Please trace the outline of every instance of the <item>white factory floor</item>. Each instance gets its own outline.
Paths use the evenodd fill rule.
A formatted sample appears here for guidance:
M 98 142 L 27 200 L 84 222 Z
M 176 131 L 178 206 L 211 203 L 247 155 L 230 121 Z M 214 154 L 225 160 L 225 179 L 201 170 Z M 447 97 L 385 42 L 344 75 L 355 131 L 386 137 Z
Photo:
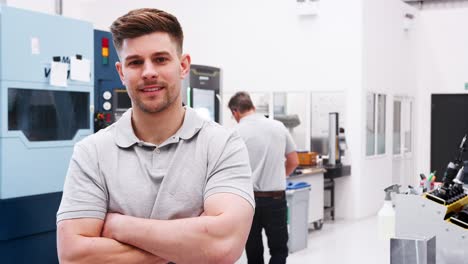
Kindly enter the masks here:
M 352 264 L 356 263 L 363 264 L 386 264 L 390 263 L 390 248 L 389 241 L 382 241 L 378 239 L 377 232 L 377 217 L 372 217 L 367 219 L 350 221 L 338 220 L 325 222 L 322 229 L 318 231 L 313 230 L 309 231 L 308 247 L 304 250 L 298 251 L 289 255 L 287 263 L 292 264 L 321 263 L 334 264 Z M 244 255 L 237 263 L 242 264 L 248 263 Z M 269 255 L 266 251 L 265 256 L 265 263 L 268 263 Z

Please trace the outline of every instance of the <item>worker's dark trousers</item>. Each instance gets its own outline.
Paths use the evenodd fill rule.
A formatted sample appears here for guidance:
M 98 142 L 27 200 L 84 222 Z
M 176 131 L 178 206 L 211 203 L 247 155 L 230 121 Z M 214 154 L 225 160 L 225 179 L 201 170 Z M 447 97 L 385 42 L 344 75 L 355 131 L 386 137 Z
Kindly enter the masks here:
M 246 246 L 246 251 L 248 262 L 248 264 L 264 264 L 264 258 L 263 260 L 264 250 L 262 240 L 262 228 L 264 228 L 268 241 L 268 245 L 271 257 L 269 263 L 270 264 L 281 264 L 286 263 L 286 259 L 288 255 L 288 250 L 287 243 L 288 239 L 287 220 L 287 206 L 285 197 L 255 197 L 256 205 L 255 213 L 251 229 Z

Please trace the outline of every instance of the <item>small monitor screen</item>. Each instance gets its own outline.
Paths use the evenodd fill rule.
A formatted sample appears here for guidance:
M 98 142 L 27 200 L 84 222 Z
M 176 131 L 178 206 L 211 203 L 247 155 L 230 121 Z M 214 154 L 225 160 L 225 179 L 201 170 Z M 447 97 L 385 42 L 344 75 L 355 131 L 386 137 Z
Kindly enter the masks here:
M 131 101 L 126 90 L 126 89 L 114 89 L 116 101 L 115 103 L 116 109 L 119 111 L 124 111 L 130 108 L 131 108 Z
M 215 120 L 215 91 L 213 90 L 209 90 L 193 88 L 193 109 L 198 112 L 201 116 L 208 120 L 216 121 Z

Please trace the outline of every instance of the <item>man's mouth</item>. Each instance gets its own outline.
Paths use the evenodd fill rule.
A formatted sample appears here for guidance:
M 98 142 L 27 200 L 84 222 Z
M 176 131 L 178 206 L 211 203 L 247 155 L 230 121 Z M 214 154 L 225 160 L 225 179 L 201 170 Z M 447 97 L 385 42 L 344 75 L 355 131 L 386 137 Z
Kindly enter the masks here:
M 148 86 L 144 86 L 142 90 L 144 92 L 153 92 L 158 91 L 163 89 L 163 87 L 158 85 L 146 85 Z

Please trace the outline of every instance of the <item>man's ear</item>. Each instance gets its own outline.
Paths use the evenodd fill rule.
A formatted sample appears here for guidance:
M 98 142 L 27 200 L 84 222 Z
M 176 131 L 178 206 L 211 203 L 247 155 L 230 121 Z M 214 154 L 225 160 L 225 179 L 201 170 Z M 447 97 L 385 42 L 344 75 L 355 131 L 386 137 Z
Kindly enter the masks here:
M 122 64 L 120 61 L 117 61 L 115 64 L 115 66 L 121 80 L 122 84 L 124 84 L 124 77 L 123 73 Z
M 190 70 L 191 58 L 189 54 L 183 54 L 181 57 L 180 67 L 181 69 L 181 74 L 180 78 L 183 79 L 188 75 Z

